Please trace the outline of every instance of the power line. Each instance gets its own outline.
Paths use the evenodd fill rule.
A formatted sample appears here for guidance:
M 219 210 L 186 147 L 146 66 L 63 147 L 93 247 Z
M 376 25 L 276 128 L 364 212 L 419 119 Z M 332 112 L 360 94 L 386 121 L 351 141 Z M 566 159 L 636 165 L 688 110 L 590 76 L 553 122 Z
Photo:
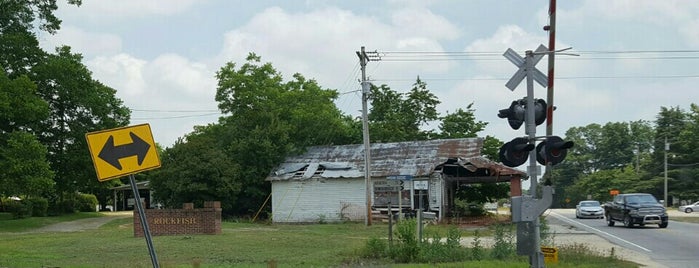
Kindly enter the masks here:
M 192 113 L 211 112 L 218 112 L 218 110 L 213 110 L 209 109 L 203 110 L 171 110 L 151 109 L 131 109 L 131 111 L 140 112 L 156 112 L 171 113 L 169 112 L 178 113 Z
M 208 113 L 208 114 L 188 115 L 175 116 L 159 117 L 151 117 L 133 118 L 130 119 L 134 120 L 153 120 L 172 119 L 190 118 L 195 117 L 202 117 L 216 115 L 222 115 L 219 113 Z
M 556 79 L 574 80 L 575 79 L 645 79 L 661 79 L 684 78 L 699 78 L 699 74 L 690 75 L 650 75 L 646 76 L 642 75 L 616 76 L 572 76 L 556 77 Z M 495 77 L 489 78 L 431 78 L 423 76 L 420 76 L 420 79 L 424 81 L 506 81 L 511 78 L 499 78 Z M 375 81 L 394 82 L 411 81 L 415 81 L 414 77 L 409 79 L 398 78 L 376 78 Z
M 391 61 L 395 62 L 418 61 L 422 62 L 429 61 L 488 61 L 492 60 L 503 61 L 502 52 L 487 51 L 479 52 L 451 52 L 447 51 L 443 52 L 417 51 L 385 51 L 377 53 L 381 56 L 381 61 Z M 588 55 L 623 55 L 619 57 L 605 57 L 601 56 L 591 57 L 586 57 L 564 58 L 560 60 L 598 60 L 602 59 L 613 60 L 686 60 L 699 59 L 699 50 L 626 50 L 622 51 L 574 51 L 581 56 Z M 647 55 L 649 54 L 661 54 L 659 55 Z M 679 54 L 688 54 L 686 55 L 677 55 Z

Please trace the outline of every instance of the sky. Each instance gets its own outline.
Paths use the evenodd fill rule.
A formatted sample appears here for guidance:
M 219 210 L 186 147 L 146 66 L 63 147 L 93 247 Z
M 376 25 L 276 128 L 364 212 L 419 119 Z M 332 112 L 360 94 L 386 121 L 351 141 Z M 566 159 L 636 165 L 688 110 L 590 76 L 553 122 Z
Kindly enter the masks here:
M 489 123 L 480 136 L 491 135 L 505 142 L 517 136 L 525 136 L 524 127 L 514 131 L 505 120 L 497 117 L 498 110 L 509 107 L 510 103 L 527 95 L 526 80 L 513 91 L 504 86 L 519 68 L 502 56 L 509 47 L 520 55 L 549 43 L 549 34 L 542 27 L 549 24 L 549 0 L 488 0 L 442 1 L 420 0 L 299 1 L 167 0 L 126 0 L 112 1 L 84 0 L 79 8 L 62 1 L 56 14 L 63 22 L 57 34 L 39 33 L 40 45 L 49 52 L 61 45 L 69 45 L 73 52 L 82 54 L 95 79 L 117 90 L 116 94 L 132 112 L 131 125 L 149 123 L 156 142 L 167 148 L 192 130 L 194 126 L 215 123 L 221 115 L 214 98 L 217 87 L 216 72 L 229 61 L 241 66 L 252 51 L 271 64 L 288 80 L 296 72 L 316 81 L 324 88 L 337 90 L 341 94 L 335 105 L 347 115 L 361 116 L 360 67 L 356 52 L 362 47 L 381 56 L 380 60 L 367 62 L 366 77 L 375 85 L 385 84 L 397 92 L 408 92 L 418 77 L 427 83 L 427 87 L 441 102 L 437 108 L 442 115 L 473 104 L 476 120 Z M 556 49 L 572 47 L 567 53 L 555 56 L 553 135 L 563 136 L 570 127 L 642 120 L 653 122 L 662 107 L 678 107 L 687 111 L 691 104 L 699 102 L 699 68 L 699 1 L 665 0 L 577 0 L 558 2 L 556 13 Z M 534 98 L 547 99 L 547 89 L 534 83 Z M 535 67 L 547 74 L 548 62 L 545 56 Z M 545 135 L 544 123 L 537 128 L 537 136 Z

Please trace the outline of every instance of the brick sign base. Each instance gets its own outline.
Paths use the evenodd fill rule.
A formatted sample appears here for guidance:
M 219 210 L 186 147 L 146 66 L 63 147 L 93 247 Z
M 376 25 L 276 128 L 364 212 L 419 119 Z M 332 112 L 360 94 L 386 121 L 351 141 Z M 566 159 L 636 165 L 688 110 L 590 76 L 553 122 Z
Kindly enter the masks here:
M 173 235 L 196 234 L 221 234 L 221 209 L 219 201 L 208 201 L 204 203 L 204 208 L 194 208 L 192 203 L 187 203 L 183 204 L 183 209 L 147 209 L 144 211 L 149 227 L 151 235 Z M 134 237 L 143 237 L 144 235 L 138 211 L 133 211 L 134 227 Z

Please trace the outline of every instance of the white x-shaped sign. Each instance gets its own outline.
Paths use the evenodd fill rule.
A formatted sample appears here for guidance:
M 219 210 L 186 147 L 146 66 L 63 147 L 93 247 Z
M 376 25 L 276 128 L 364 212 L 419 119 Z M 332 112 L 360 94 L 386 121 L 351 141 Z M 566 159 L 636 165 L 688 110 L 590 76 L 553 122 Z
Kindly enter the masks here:
M 515 89 L 527 75 L 526 64 L 525 59 L 518 54 L 510 48 L 502 55 L 518 67 L 519 69 L 511 78 L 506 84 L 506 87 L 512 91 L 516 90 Z M 548 83 L 548 78 L 540 71 L 534 67 L 529 73 L 535 81 L 541 85 L 541 86 L 546 87 Z M 532 66 L 534 66 L 543 58 L 544 54 L 534 54 L 532 61 Z M 544 52 L 549 50 L 545 45 L 540 45 L 535 52 Z

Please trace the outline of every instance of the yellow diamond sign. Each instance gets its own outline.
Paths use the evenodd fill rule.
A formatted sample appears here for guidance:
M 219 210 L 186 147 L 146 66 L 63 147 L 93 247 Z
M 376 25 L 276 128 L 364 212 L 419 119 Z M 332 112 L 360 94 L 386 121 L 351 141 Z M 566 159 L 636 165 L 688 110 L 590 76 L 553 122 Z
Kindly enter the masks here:
M 88 133 L 87 132 L 86 137 L 91 156 L 97 175 L 99 181 L 104 181 L 127 175 L 134 174 L 143 171 L 157 168 L 161 166 L 149 124 L 137 125 Z

